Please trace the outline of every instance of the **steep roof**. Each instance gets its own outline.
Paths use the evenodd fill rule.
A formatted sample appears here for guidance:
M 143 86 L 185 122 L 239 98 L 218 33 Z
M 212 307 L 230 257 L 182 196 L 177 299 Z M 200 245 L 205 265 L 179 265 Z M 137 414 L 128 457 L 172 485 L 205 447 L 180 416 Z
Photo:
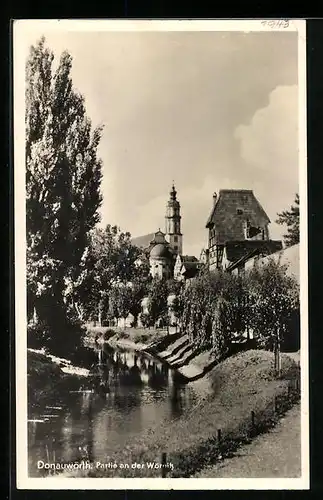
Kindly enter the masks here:
M 190 261 L 192 262 L 184 262 L 182 268 L 181 273 L 187 278 L 191 278 L 195 276 L 197 274 L 198 270 L 198 261 L 194 262 Z
M 243 223 L 247 221 L 254 227 L 264 226 L 271 222 L 269 218 L 255 196 L 252 190 L 241 190 L 220 190 L 219 194 L 213 206 L 206 224 L 207 229 L 214 225 L 216 232 L 217 243 L 222 244 L 229 240 L 241 240 L 245 239 L 244 234 Z
M 198 260 L 195 256 L 181 255 L 181 258 L 182 262 L 186 263 L 187 262 L 198 262 Z
M 259 254 L 268 255 L 278 251 L 282 249 L 282 242 L 273 240 L 247 240 L 243 241 L 233 241 L 227 242 L 225 246 L 227 259 L 232 263 L 235 263 L 247 257 L 250 258 L 252 253 L 252 255 Z

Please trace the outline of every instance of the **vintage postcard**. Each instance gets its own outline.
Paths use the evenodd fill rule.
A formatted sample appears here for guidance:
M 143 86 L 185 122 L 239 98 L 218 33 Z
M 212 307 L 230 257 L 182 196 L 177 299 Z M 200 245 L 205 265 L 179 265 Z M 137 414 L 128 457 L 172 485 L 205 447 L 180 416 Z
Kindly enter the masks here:
M 13 27 L 14 67 L 15 278 L 17 487 L 25 489 L 309 489 L 307 249 L 306 72 L 306 29 L 304 20 L 201 21 L 171 20 L 18 20 Z

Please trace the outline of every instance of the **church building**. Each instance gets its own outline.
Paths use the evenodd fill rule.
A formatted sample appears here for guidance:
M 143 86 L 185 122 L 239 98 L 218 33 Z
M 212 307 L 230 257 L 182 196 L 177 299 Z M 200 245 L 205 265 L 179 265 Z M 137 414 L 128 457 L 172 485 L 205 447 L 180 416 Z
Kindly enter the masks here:
M 180 204 L 177 198 L 177 192 L 173 183 L 170 193 L 169 199 L 166 206 L 165 223 L 165 233 L 159 229 L 157 232 L 131 239 L 133 244 L 143 249 L 143 252 L 149 260 L 151 274 L 153 277 L 166 278 L 171 278 L 174 274 L 174 268 L 177 256 L 182 255 L 183 247 L 183 236 L 181 232 L 181 225 Z

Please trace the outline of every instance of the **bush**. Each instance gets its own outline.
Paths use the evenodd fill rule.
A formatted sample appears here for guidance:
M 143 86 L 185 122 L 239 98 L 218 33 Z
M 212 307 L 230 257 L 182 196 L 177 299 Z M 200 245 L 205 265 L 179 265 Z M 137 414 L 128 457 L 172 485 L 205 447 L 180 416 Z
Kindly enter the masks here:
M 61 314 L 56 317 L 52 316 L 50 317 L 48 322 L 40 321 L 36 323 L 30 323 L 27 328 L 27 347 L 35 349 L 42 349 L 55 355 L 68 358 L 72 352 L 82 346 L 86 331 L 85 328 L 78 319 L 70 319 Z
M 150 338 L 152 336 L 144 333 L 142 334 L 137 335 L 139 336 L 135 336 L 134 341 L 136 343 L 144 343 L 148 341 Z
M 117 333 L 118 339 L 127 339 L 129 338 L 129 334 L 125 331 L 123 330 Z
M 107 340 L 117 334 L 117 333 L 114 329 L 110 328 L 108 328 L 104 333 L 103 331 L 103 336 L 104 340 Z
M 27 327 L 27 347 L 30 348 L 39 350 L 44 348 L 45 350 L 48 345 L 50 341 L 50 337 L 51 337 L 49 328 L 47 325 L 38 323 L 30 323 Z

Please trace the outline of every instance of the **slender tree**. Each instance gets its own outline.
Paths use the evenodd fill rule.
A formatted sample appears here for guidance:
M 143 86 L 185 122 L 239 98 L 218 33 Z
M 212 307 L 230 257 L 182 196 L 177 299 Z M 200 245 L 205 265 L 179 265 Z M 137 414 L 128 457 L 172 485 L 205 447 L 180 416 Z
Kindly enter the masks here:
M 53 335 L 63 334 L 63 326 L 67 319 L 69 311 L 73 309 L 71 305 L 75 287 L 79 286 L 85 275 L 85 261 L 89 232 L 99 221 L 98 209 L 102 200 L 100 192 L 101 174 L 101 162 L 97 155 L 97 150 L 103 128 L 92 129 L 91 122 L 86 113 L 84 98 L 74 89 L 71 78 L 72 58 L 66 51 L 62 55 L 54 72 L 53 67 L 54 53 L 45 46 L 45 41 L 43 37 L 30 51 L 26 66 L 26 186 L 28 314 L 51 326 Z
M 297 193 L 295 197 L 294 203 L 289 210 L 284 211 L 278 214 L 278 218 L 276 221 L 277 224 L 287 226 L 287 232 L 284 236 L 284 241 L 286 246 L 291 246 L 300 242 L 300 221 L 299 200 L 299 196 Z
M 246 279 L 249 292 L 248 300 L 251 313 L 249 318 L 250 324 L 256 338 L 258 345 L 274 352 L 275 360 L 275 371 L 280 372 L 280 352 L 283 341 L 287 339 L 285 337 L 294 333 L 289 331 L 290 323 L 293 314 L 299 310 L 299 287 L 295 279 L 287 274 L 287 266 L 276 263 L 273 259 L 269 259 L 269 262 L 265 265 L 256 266 L 247 273 L 245 279 Z

